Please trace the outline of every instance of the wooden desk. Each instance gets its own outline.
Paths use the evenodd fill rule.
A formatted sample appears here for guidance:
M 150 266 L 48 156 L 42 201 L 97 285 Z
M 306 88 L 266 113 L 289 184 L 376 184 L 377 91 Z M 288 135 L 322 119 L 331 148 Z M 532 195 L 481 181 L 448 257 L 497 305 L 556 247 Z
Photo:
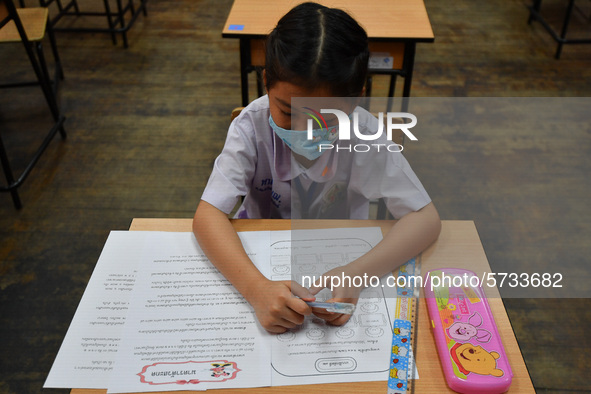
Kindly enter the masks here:
M 394 58 L 394 68 L 390 70 L 378 69 L 370 69 L 370 73 L 389 74 L 393 76 L 389 96 L 393 96 L 394 86 L 393 82 L 396 75 L 404 76 L 403 97 L 409 97 L 414 63 L 416 42 L 434 42 L 434 36 L 423 0 L 392 0 L 388 1 L 378 0 L 318 0 L 317 2 L 330 7 L 343 9 L 356 19 L 365 29 L 370 39 L 370 52 L 387 52 Z M 241 71 L 242 105 L 247 105 L 249 101 L 248 90 L 248 73 L 257 67 L 264 67 L 264 44 L 265 38 L 275 26 L 278 20 L 302 0 L 276 0 L 271 4 L 264 0 L 235 0 L 222 32 L 223 37 L 240 39 L 240 65 Z M 262 93 L 259 87 L 259 96 Z
M 421 272 L 436 268 L 454 267 L 471 269 L 480 275 L 484 272 L 490 272 L 490 268 L 473 221 L 443 221 L 442 231 L 438 241 L 422 254 Z M 416 361 L 420 378 L 415 383 L 415 393 L 455 393 L 446 386 L 436 349 L 434 339 L 431 333 L 425 300 L 421 298 L 419 308 L 419 323 Z M 502 301 L 498 296 L 498 290 L 489 294 L 489 302 L 514 374 L 510 393 L 535 393 L 534 389 Z M 244 389 L 216 389 L 215 394 L 232 393 L 288 393 L 299 394 L 304 391 L 311 393 L 385 393 L 387 389 L 386 381 L 381 382 L 339 383 L 322 385 L 290 386 Z M 134 219 L 129 230 L 136 231 L 191 231 L 191 219 Z M 290 230 L 290 220 L 234 220 L 233 224 L 237 231 L 278 230 Z M 393 221 L 377 221 L 371 220 L 343 221 L 322 221 L 322 226 L 314 225 L 313 228 L 350 227 L 381 227 L 384 233 L 392 226 Z M 106 390 L 73 389 L 71 394 L 104 394 Z M 190 393 L 189 390 L 175 393 Z M 303 222 L 298 220 L 299 229 Z

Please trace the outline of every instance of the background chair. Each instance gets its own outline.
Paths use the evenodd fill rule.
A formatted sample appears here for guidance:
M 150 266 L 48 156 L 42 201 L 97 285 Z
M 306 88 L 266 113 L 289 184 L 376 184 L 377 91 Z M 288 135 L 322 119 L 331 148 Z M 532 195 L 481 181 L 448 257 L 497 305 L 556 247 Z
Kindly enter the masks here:
M 241 112 L 245 107 L 237 107 L 233 109 L 231 113 L 231 121 L 233 121 Z
M 49 20 L 53 27 L 63 16 L 69 13 L 71 8 L 74 8 L 75 14 L 78 15 L 80 14 L 79 6 L 78 5 L 77 0 L 70 0 L 67 4 L 63 5 L 62 0 L 39 0 L 39 5 L 42 7 L 49 7 L 52 3 L 56 3 L 57 8 L 57 12 L 55 16 Z M 23 9 L 26 5 L 24 0 L 19 0 L 19 4 Z
M 110 33 L 114 45 L 117 45 L 117 34 L 121 34 L 123 40 L 124 48 L 128 48 L 127 32 L 132 26 L 140 13 L 147 17 L 146 4 L 148 0 L 139 0 L 139 4 L 135 5 L 134 0 L 116 0 L 115 8 L 111 10 L 111 5 L 109 0 L 103 0 L 104 11 L 81 11 L 77 0 L 39 0 L 40 6 L 49 8 L 54 3 L 57 9 L 51 8 L 53 16 L 50 20 L 50 22 L 55 31 L 66 32 L 97 32 Z M 83 27 L 73 26 L 61 27 L 57 26 L 60 21 L 66 17 L 81 17 L 79 16 L 94 17 L 106 17 L 107 21 L 107 27 L 102 28 L 98 27 Z M 25 0 L 19 0 L 22 7 L 24 7 Z
M 53 118 L 54 123 L 46 137 L 18 179 L 13 176 L 5 147 L 0 134 L 0 160 L 8 185 L 0 188 L 1 192 L 10 192 L 16 209 L 20 209 L 22 204 L 16 190 L 24 181 L 58 131 L 65 140 L 66 134 L 63 125 L 65 118 L 60 112 L 57 102 L 56 95 L 58 80 L 63 78 L 63 73 L 53 32 L 48 21 L 48 9 L 43 7 L 20 9 L 16 9 L 12 0 L 0 0 L 0 44 L 7 43 L 22 42 L 36 77 L 36 82 L 12 82 L 0 86 L 4 88 L 10 88 L 35 84 L 40 86 Z M 53 86 L 49 74 L 43 51 L 42 42 L 47 30 L 51 44 L 55 62 L 56 75 Z

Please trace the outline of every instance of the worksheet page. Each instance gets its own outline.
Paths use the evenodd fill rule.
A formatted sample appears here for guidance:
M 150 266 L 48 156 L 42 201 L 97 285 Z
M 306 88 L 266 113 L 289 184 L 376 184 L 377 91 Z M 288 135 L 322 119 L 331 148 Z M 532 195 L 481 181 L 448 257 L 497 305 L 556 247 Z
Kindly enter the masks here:
M 44 387 L 57 388 L 106 388 L 115 360 L 117 350 L 121 340 L 129 303 L 135 283 L 136 270 L 146 245 L 145 232 L 112 231 L 108 238 L 63 342 L 46 381 Z
M 251 307 L 206 257 L 191 233 L 157 232 L 112 232 L 106 244 L 44 387 L 106 388 L 112 393 L 189 390 L 383 380 L 387 380 L 392 336 L 392 325 L 396 307 L 395 289 L 386 285 L 385 277 L 364 290 L 349 321 L 341 326 L 331 326 L 315 316 L 307 317 L 303 325 L 279 335 L 270 334 L 261 327 Z M 347 264 L 371 250 L 383 238 L 379 228 L 348 228 L 344 229 L 240 232 L 239 236 L 249 257 L 268 279 L 302 281 L 304 275 L 319 277 L 328 270 Z M 331 298 L 330 289 L 325 289 L 317 295 L 317 302 Z
M 387 380 L 389 367 L 389 350 L 392 339 L 392 317 L 396 303 L 395 289 L 387 286 L 384 277 L 374 286 L 363 290 L 355 311 L 347 323 L 338 327 L 329 325 L 323 320 L 316 317 L 307 317 L 303 325 L 271 338 L 272 348 L 273 385 L 290 385 L 337 382 Z M 274 280 L 294 280 L 303 285 L 303 277 L 314 278 L 318 281 L 322 274 L 334 268 L 345 265 L 366 253 L 383 239 L 380 228 L 334 229 L 279 231 L 271 233 L 271 273 Z M 328 288 L 317 294 L 317 301 L 325 301 L 333 296 Z
M 252 309 L 240 294 L 210 262 L 201 250 L 192 233 L 154 233 L 145 247 L 116 363 L 109 384 L 109 392 L 143 392 L 169 390 L 202 390 L 216 388 L 257 387 L 270 385 L 270 367 L 271 351 L 268 333 L 259 325 Z M 268 266 L 270 232 L 243 232 L 239 234 L 249 258 L 258 265 Z
M 182 294 L 192 280 L 201 281 L 192 285 L 192 300 L 201 295 L 202 300 L 184 304 L 177 296 L 176 308 L 184 306 L 190 309 L 186 317 L 144 319 L 143 325 L 152 327 L 151 337 L 164 336 L 165 331 L 156 332 L 154 327 L 169 327 L 172 323 L 201 326 L 201 331 L 197 328 L 192 329 L 204 337 L 235 322 L 250 322 L 246 326 L 253 327 L 255 321 L 251 308 L 238 319 L 233 315 L 231 320 L 215 313 L 207 317 L 216 302 L 242 309 L 248 304 L 207 260 L 196 242 L 192 233 L 183 233 L 127 231 L 113 231 L 109 235 L 68 331 L 44 385 L 47 388 L 74 388 L 107 389 L 124 335 L 124 327 L 127 323 L 129 305 L 132 298 L 138 298 L 137 283 L 138 266 L 143 267 L 138 272 L 146 274 L 146 269 L 154 265 L 155 270 L 173 268 L 173 263 L 167 268 L 163 265 L 164 259 L 187 265 L 187 270 L 173 277 L 170 272 L 155 272 L 153 290 L 142 290 L 141 294 L 158 296 L 147 301 L 153 306 L 144 308 L 144 312 L 156 311 L 160 312 L 173 307 L 171 301 L 175 293 Z M 254 263 L 262 262 L 260 269 L 264 272 L 268 272 L 268 256 L 269 232 L 247 232 L 239 234 L 246 249 L 257 249 L 261 252 L 248 252 Z M 143 274 L 139 283 L 151 283 L 152 279 Z M 255 345 L 245 340 L 249 337 L 241 336 L 242 342 L 251 348 Z M 153 350 L 148 348 L 141 351 L 147 354 Z M 192 322 L 178 320 L 192 318 Z M 214 294 L 203 294 L 213 289 Z M 205 347 L 206 339 L 199 342 Z M 209 301 L 217 297 L 212 306 Z M 137 308 L 134 316 L 143 309 Z M 269 370 L 267 358 L 265 370 Z M 213 348 L 224 348 L 216 344 Z M 243 332 L 241 327 L 235 332 Z M 203 327 L 213 327 L 204 331 Z M 256 328 L 258 335 L 262 329 Z M 195 320 L 204 314 L 201 320 Z

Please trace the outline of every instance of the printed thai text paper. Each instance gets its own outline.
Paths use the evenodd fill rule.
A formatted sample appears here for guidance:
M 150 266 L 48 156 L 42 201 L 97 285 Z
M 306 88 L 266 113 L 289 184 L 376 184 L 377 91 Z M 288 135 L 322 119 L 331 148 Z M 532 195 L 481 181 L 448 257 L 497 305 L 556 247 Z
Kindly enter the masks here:
M 280 335 L 268 334 L 258 323 L 251 307 L 207 259 L 191 233 L 145 232 L 113 232 L 110 236 L 46 383 L 45 387 L 105 388 L 108 382 L 109 392 L 124 392 L 210 389 L 379 380 L 387 380 L 395 298 L 393 289 L 381 285 L 364 290 L 351 320 L 341 327 L 333 327 L 314 317 L 307 318 L 303 325 Z M 336 266 L 346 264 L 368 251 L 382 239 L 379 228 L 351 229 L 305 230 L 238 233 L 249 256 L 265 276 L 273 280 L 301 280 L 302 274 L 319 275 Z M 319 300 L 330 298 L 330 291 L 324 290 L 318 296 Z

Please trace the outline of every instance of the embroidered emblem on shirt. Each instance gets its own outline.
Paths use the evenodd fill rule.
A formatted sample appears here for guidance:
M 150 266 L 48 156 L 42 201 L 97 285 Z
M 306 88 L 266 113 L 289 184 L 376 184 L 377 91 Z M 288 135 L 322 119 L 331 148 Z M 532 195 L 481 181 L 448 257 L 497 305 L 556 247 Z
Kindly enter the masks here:
M 270 201 L 278 208 L 279 208 L 281 204 L 281 195 L 274 191 L 272 191 L 271 196 L 272 200 Z
M 262 192 L 266 191 L 270 191 L 272 190 L 273 180 L 272 178 L 265 178 L 267 179 L 262 179 L 261 182 L 260 186 L 256 186 L 255 189 L 258 191 Z

